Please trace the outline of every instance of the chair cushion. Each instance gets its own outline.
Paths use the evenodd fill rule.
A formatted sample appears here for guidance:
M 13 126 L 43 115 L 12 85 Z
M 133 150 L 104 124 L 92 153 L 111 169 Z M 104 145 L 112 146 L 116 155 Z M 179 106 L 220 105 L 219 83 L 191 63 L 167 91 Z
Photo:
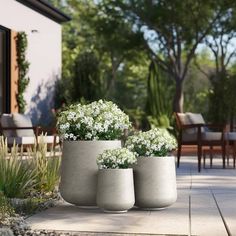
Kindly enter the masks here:
M 182 125 L 188 125 L 192 124 L 190 118 L 189 120 L 189 115 L 188 117 L 187 113 L 177 113 L 177 114 Z M 182 132 L 188 134 L 193 134 L 197 132 L 194 128 L 188 128 L 190 129 L 186 129 Z
M 27 115 L 16 113 L 14 113 L 13 116 L 13 123 L 15 127 L 33 127 L 31 120 Z M 25 129 L 19 130 L 21 129 L 17 130 L 16 131 L 16 136 L 19 137 L 34 137 L 34 130 L 32 129 Z
M 191 133 L 183 132 L 182 135 L 182 141 L 185 142 L 190 142 L 197 141 L 197 133 Z
M 236 140 L 236 132 L 227 132 L 226 135 L 226 139 L 230 141 L 232 141 Z
M 15 140 L 15 144 L 20 145 L 32 145 L 36 143 L 36 140 L 34 136 L 30 136 L 32 137 L 8 137 L 7 140 L 8 144 L 11 144 L 11 146 L 14 142 Z
M 3 128 L 14 127 L 13 119 L 12 114 L 2 114 L 1 119 L 1 125 Z M 11 137 L 16 136 L 15 130 L 4 130 L 2 131 L 4 136 L 7 137 Z
M 202 137 L 201 135 L 203 141 L 220 141 L 222 138 L 222 133 L 220 132 L 206 132 L 202 133 Z M 184 142 L 188 142 L 197 141 L 197 133 L 193 134 L 183 133 L 182 138 L 182 139 Z
M 220 132 L 204 132 L 206 133 L 202 133 L 202 140 L 209 141 L 220 141 L 222 138 L 222 133 Z
M 53 135 L 43 136 L 45 135 L 41 136 L 38 136 L 38 142 L 42 141 L 41 140 L 45 143 L 49 144 L 52 143 L 53 145 L 54 140 L 54 136 Z M 60 139 L 59 140 L 59 136 L 56 136 L 56 141 L 55 139 L 56 143 L 59 143 Z
M 205 122 L 201 114 L 196 113 L 192 113 L 189 112 L 185 114 L 187 115 L 189 120 L 190 120 L 191 124 L 205 124 Z

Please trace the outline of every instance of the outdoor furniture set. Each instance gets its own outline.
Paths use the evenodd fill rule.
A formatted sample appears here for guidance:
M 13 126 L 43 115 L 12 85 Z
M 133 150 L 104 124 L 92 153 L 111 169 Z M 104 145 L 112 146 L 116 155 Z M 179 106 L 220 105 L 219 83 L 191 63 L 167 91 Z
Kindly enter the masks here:
M 230 132 L 225 125 L 206 124 L 201 114 L 193 113 L 187 112 L 189 113 L 175 113 L 176 120 L 177 126 L 179 132 L 178 137 L 177 164 L 177 167 L 179 167 L 182 148 L 183 145 L 196 145 L 197 147 L 198 167 L 198 171 L 201 172 L 201 161 L 203 156 L 205 168 L 206 155 L 210 155 L 210 167 L 212 167 L 213 154 L 218 154 L 222 155 L 222 160 L 223 168 L 225 168 L 225 162 L 227 156 L 227 162 L 229 165 L 229 155 L 233 155 L 233 166 L 235 169 L 236 149 L 236 132 Z
M 0 132 L 3 137 L 7 139 L 7 143 L 9 147 L 13 146 L 14 143 L 20 147 L 22 146 L 24 150 L 25 149 L 30 146 L 37 145 L 39 141 L 39 137 L 42 136 L 43 142 L 47 144 L 49 150 L 55 150 L 55 148 L 60 142 L 59 137 L 56 133 L 56 128 L 52 127 L 49 128 L 37 126 L 33 126 L 32 122 L 29 116 L 28 116 L 24 114 L 14 113 L 12 114 L 3 114 L 1 115 L 0 124 Z

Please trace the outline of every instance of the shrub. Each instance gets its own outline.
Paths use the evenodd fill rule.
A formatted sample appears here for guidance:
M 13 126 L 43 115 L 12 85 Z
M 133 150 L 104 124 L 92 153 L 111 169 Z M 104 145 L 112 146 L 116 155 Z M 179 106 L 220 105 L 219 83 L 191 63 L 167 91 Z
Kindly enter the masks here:
M 19 155 L 18 149 L 19 150 L 18 146 L 14 144 L 11 149 L 11 153 L 9 155 L 8 152 L 7 141 L 2 138 L 1 136 L 0 141 L 0 191 L 2 191 L 6 197 L 10 198 L 19 197 L 24 197 L 34 188 L 35 184 L 35 172 L 33 169 L 30 161 L 22 159 L 22 150 Z
M 60 157 L 57 157 L 53 156 L 52 152 L 47 152 L 47 143 L 44 142 L 44 136 L 40 136 L 39 138 L 38 147 L 34 146 L 33 149 L 29 149 L 28 154 L 29 158 L 31 157 L 33 161 L 33 168 L 35 169 L 36 175 L 36 183 L 35 187 L 38 191 L 42 192 L 52 192 L 56 189 L 55 188 L 59 181 L 59 177 L 60 161 L 61 161 Z
M 7 224 L 7 222 L 8 218 L 14 215 L 15 214 L 14 210 L 11 206 L 6 198 L 3 194 L 3 192 L 0 192 L 0 226 L 3 225 Z

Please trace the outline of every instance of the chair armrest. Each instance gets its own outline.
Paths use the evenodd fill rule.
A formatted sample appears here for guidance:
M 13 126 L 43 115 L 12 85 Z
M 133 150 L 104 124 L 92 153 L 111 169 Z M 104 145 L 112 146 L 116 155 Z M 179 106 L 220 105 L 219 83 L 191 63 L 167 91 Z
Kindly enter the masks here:
M 3 130 L 20 130 L 33 129 L 35 132 L 37 129 L 37 127 L 33 126 L 29 127 L 1 127 L 0 129 Z
M 225 131 L 226 129 L 226 125 L 218 124 L 205 124 L 202 126 L 209 128 L 217 129 L 220 130 Z

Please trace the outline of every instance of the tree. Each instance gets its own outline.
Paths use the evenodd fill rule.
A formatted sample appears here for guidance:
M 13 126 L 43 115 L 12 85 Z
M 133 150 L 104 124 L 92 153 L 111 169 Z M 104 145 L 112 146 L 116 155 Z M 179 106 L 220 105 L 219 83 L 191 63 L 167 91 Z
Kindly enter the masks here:
M 195 57 L 195 52 L 198 46 L 209 33 L 212 27 L 222 14 L 222 9 L 218 7 L 217 2 L 210 0 L 195 0 L 197 1 L 188 0 L 184 1 L 180 0 L 162 0 L 158 1 L 148 0 L 102 0 L 104 1 L 99 1 L 100 9 L 111 15 L 115 10 L 118 14 L 122 14 L 126 20 L 138 33 L 143 32 L 145 39 L 145 46 L 151 56 L 164 71 L 168 72 L 175 82 L 175 93 L 173 103 L 173 111 L 183 111 L 183 85 L 191 60 Z
M 57 98 L 59 98 L 58 107 L 64 102 L 69 103 L 80 100 L 82 96 L 87 100 L 92 100 L 100 98 L 105 98 L 114 101 L 127 112 L 131 114 L 132 118 L 138 123 L 137 119 L 142 119 L 140 115 L 145 106 L 146 92 L 146 79 L 148 71 L 148 59 L 144 50 L 143 38 L 141 33 L 136 33 L 130 30 L 131 26 L 122 16 L 114 11 L 110 16 L 106 14 L 95 4 L 93 0 L 68 0 L 64 1 L 58 0 L 52 0 L 60 8 L 69 14 L 73 18 L 70 22 L 63 25 L 63 57 L 62 80 L 58 84 Z M 101 86 L 104 93 L 100 96 L 90 91 L 94 91 Z M 96 76 L 93 72 L 93 68 L 97 70 Z M 91 63 L 87 60 L 91 58 Z M 91 80 L 91 72 L 93 75 Z

